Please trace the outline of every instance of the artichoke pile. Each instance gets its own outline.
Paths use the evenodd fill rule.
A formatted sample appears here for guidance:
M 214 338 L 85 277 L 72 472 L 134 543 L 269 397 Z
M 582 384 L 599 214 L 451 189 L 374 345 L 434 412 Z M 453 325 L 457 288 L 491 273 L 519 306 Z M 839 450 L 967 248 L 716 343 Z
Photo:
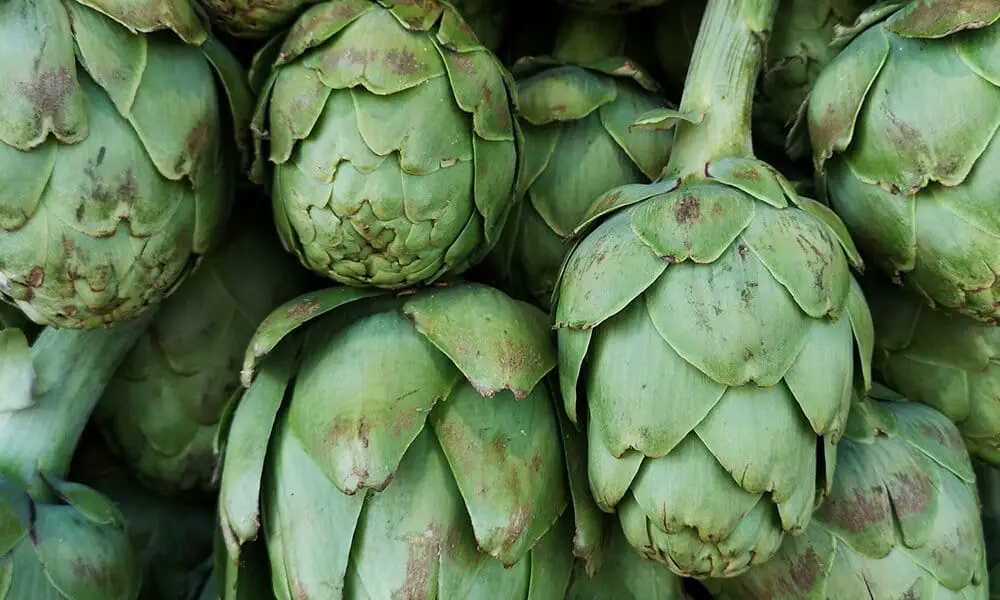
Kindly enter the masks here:
M 0 600 L 924 600 L 1000 598 L 1000 200 L 994 190 L 1000 119 L 1000 3 L 956 0 L 193 0 L 0 1 L 0 536 Z

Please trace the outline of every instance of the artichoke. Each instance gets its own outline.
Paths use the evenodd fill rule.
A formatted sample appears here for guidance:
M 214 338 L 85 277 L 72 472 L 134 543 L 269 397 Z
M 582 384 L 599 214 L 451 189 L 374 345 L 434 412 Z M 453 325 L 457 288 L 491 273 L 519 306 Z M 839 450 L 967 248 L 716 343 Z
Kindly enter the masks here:
M 632 183 L 647 183 L 655 179 L 666 164 L 673 136 L 631 128 L 631 124 L 644 113 L 666 104 L 656 96 L 659 89 L 655 81 L 628 59 L 615 56 L 622 40 L 623 23 L 614 18 L 577 15 L 563 21 L 554 57 L 521 58 L 512 69 L 518 83 L 519 112 L 524 138 L 522 153 L 526 196 L 510 220 L 492 257 L 504 279 L 510 281 L 547 309 L 562 261 L 571 247 L 567 241 L 581 223 L 592 203 L 610 188 Z
M 864 284 L 875 325 L 875 349 L 873 364 L 885 382 L 910 399 L 933 407 L 956 423 L 971 454 L 994 465 L 1000 464 L 1000 329 L 961 315 L 953 315 L 931 309 L 920 297 L 871 277 L 865 279 Z
M 710 0 L 703 20 L 680 111 L 660 110 L 640 122 L 653 127 L 677 126 L 674 146 L 662 179 L 650 185 L 628 185 L 609 191 L 594 206 L 588 220 L 596 224 L 567 257 L 558 285 L 555 311 L 562 395 L 568 415 L 578 423 L 578 385 L 586 401 L 590 488 L 602 509 L 617 512 L 626 537 L 636 549 L 680 574 L 701 577 L 730 577 L 773 556 L 785 534 L 802 532 L 833 476 L 833 449 L 846 423 L 857 362 L 868 380 L 871 351 L 871 316 L 848 264 L 861 262 L 841 223 L 826 207 L 799 195 L 781 174 L 751 155 L 749 115 L 754 85 L 776 3 L 772 0 Z
M 478 41 L 453 7 L 437 0 L 393 4 L 387 0 L 328 0 L 305 11 L 285 37 L 264 48 L 255 63 L 273 68 L 257 104 L 253 127 L 259 144 L 255 174 L 263 177 L 265 160 L 273 163 L 272 195 L 275 220 L 284 245 L 313 271 L 349 285 L 402 288 L 457 274 L 481 259 L 496 242 L 516 195 L 518 132 L 512 113 L 513 94 L 509 77 L 495 57 Z M 262 138 L 270 140 L 265 157 Z
M 837 469 L 832 491 L 802 535 L 786 539 L 775 559 L 736 578 L 716 583 L 722 588 L 717 600 L 809 600 L 870 598 L 874 600 L 963 598 L 969 600 L 987 599 L 984 547 L 973 468 L 955 426 L 935 410 L 919 404 L 896 401 L 866 402 L 852 409 L 847 432 L 837 449 Z
M 233 176 L 238 167 L 231 135 L 243 146 L 252 104 L 244 75 L 235 59 L 213 38 L 187 1 L 122 3 L 72 1 L 39 3 L 17 0 L 0 6 L 0 106 L 0 257 L 0 292 L 38 323 L 70 328 L 90 328 L 132 319 L 172 292 L 218 239 L 230 210 Z
M 207 256 L 202 267 L 162 307 L 149 330 L 139 340 L 108 385 L 94 416 L 109 443 L 145 484 L 162 493 L 214 490 L 217 486 L 214 440 L 224 407 L 239 388 L 239 371 L 244 351 L 256 328 L 272 309 L 306 290 L 305 272 L 281 248 L 273 231 L 247 219 L 234 225 L 226 244 Z
M 0 545 L 0 600 L 137 600 L 141 578 L 139 558 L 132 545 L 124 517 L 112 501 L 90 487 L 65 480 L 71 459 L 85 424 L 111 374 L 148 324 L 155 310 L 134 321 L 114 328 L 85 331 L 45 328 L 31 346 L 31 360 L 27 366 L 32 383 L 32 403 L 20 409 L 0 413 L 0 531 L 4 531 Z
M 1000 471 L 993 467 L 978 461 L 974 461 L 973 466 L 976 472 L 977 486 L 980 495 L 982 520 L 987 562 L 989 573 L 988 577 L 989 599 L 994 600 L 1000 598 Z
M 1000 159 L 1000 64 L 994 59 L 1000 52 L 1000 3 L 956 0 L 925 0 L 912 2 L 881 3 L 868 10 L 838 42 L 847 45 L 817 78 L 806 111 L 815 167 L 823 173 L 825 193 L 861 247 L 883 269 L 937 306 L 992 323 L 1000 314 L 1000 204 L 996 199 Z
M 759 140 L 773 149 L 781 151 L 785 148 L 787 134 L 811 88 L 824 66 L 835 56 L 836 51 L 831 45 L 838 28 L 851 24 L 873 0 L 786 0 L 779 3 L 778 13 L 767 50 L 766 61 L 760 80 L 754 108 L 754 128 Z
M 556 357 L 545 313 L 483 285 L 460 283 L 396 297 L 369 289 L 339 287 L 303 296 L 275 310 L 261 325 L 249 347 L 243 373 L 246 390 L 226 428 L 219 513 L 228 556 L 224 599 L 239 600 L 241 554 L 259 536 L 268 548 L 274 592 L 279 600 L 306 598 L 559 598 L 565 593 L 572 567 L 572 526 L 564 515 L 569 498 L 557 416 L 544 377 L 555 367 Z

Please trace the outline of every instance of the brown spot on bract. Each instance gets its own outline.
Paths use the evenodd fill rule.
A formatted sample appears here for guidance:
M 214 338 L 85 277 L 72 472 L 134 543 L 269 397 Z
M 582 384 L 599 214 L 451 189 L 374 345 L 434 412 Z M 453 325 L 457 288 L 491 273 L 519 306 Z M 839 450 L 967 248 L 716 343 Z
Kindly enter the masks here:
M 700 219 L 700 202 L 697 197 L 690 195 L 686 195 L 674 206 L 674 212 L 676 223 L 680 225 L 688 225 Z
M 891 485 L 891 497 L 896 513 L 900 518 L 904 518 L 925 512 L 931 502 L 933 491 L 933 487 L 929 478 L 924 473 L 897 473 Z
M 739 256 L 744 263 L 747 259 L 748 247 L 742 244 L 737 247 Z
M 31 270 L 27 279 L 26 284 L 31 287 L 37 287 L 41 286 L 44 281 L 44 269 L 40 266 L 35 266 Z
M 842 497 L 828 499 L 821 507 L 818 513 L 823 520 L 849 532 L 859 533 L 869 526 L 884 521 L 889 518 L 889 503 L 886 489 L 880 485 L 875 485 L 865 490 L 855 489 L 852 494 L 846 494 Z
M 34 119 L 39 123 L 50 118 L 58 127 L 61 121 L 57 116 L 75 88 L 73 75 L 68 68 L 53 71 L 36 73 L 31 80 L 17 84 L 20 91 L 34 105 Z
M 424 66 L 418 62 L 416 55 L 412 52 L 407 50 L 390 49 L 385 52 L 385 63 L 395 75 L 412 75 L 420 71 Z
M 319 309 L 319 303 L 313 299 L 306 299 L 288 308 L 286 312 L 287 317 L 296 320 L 302 321 L 312 316 Z
M 531 518 L 531 511 L 530 507 L 526 505 L 522 505 L 513 519 L 502 543 L 500 550 L 505 550 L 513 546 L 523 534 L 526 527 Z
M 405 541 L 407 548 L 407 566 L 403 586 L 393 594 L 393 598 L 410 599 L 426 598 L 432 596 L 430 586 L 436 582 L 436 578 L 432 576 L 442 551 L 441 537 L 435 526 L 431 525 L 424 533 L 410 533 L 405 536 Z

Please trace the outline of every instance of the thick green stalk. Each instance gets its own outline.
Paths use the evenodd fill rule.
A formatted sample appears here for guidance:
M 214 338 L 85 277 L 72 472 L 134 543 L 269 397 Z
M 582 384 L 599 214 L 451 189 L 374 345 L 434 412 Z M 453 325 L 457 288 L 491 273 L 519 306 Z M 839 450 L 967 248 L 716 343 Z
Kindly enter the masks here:
M 751 111 L 755 84 L 763 63 L 767 43 L 777 6 L 777 0 L 709 0 L 702 20 L 685 83 L 680 109 L 681 113 L 704 116 L 700 123 L 678 122 L 674 146 L 666 171 L 672 177 L 682 177 L 703 171 L 707 162 L 725 156 L 753 157 L 751 134 Z
M 582 65 L 590 64 L 605 58 L 622 55 L 625 39 L 625 21 L 616 15 L 595 15 L 569 9 L 561 21 L 554 45 L 553 57 L 564 62 Z
M 32 481 L 36 472 L 41 470 L 48 476 L 60 478 L 66 475 L 71 459 L 86 423 L 110 379 L 130 349 L 149 326 L 155 309 L 138 319 L 112 328 L 83 331 L 49 327 L 43 330 L 31 348 L 32 360 L 35 371 L 34 398 L 35 404 L 29 408 L 17 411 L 0 413 L 0 472 L 4 476 L 20 478 L 25 485 Z

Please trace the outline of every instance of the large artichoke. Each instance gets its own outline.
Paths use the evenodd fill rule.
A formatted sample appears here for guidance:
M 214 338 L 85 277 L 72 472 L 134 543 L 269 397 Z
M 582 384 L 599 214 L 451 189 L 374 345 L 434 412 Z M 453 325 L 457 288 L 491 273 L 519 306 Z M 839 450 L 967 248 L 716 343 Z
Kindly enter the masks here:
M 252 220 L 241 220 L 233 224 L 231 234 L 225 244 L 206 258 L 200 270 L 163 304 L 149 330 L 140 339 L 109 384 L 94 416 L 110 444 L 143 482 L 162 493 L 214 490 L 217 485 L 214 440 L 223 409 L 239 387 L 239 371 L 245 349 L 258 325 L 275 307 L 305 291 L 305 271 L 281 248 L 273 231 Z
M 303 296 L 275 310 L 262 324 L 251 343 L 243 373 L 249 388 L 237 406 L 227 431 L 221 489 L 220 514 L 229 559 L 224 588 L 226 600 L 240 600 L 238 564 L 247 545 L 260 536 L 267 546 L 275 596 L 280 600 L 387 597 L 520 599 L 562 597 L 569 582 L 572 563 L 571 525 L 563 515 L 569 499 L 557 417 L 544 378 L 557 363 L 546 317 L 541 311 L 481 285 L 460 283 L 394 298 L 372 290 L 339 287 Z
M 952 315 L 932 309 L 919 297 L 869 276 L 863 281 L 875 325 L 875 351 L 872 365 L 879 370 L 883 380 L 911 400 L 932 406 L 956 423 L 971 454 L 995 465 L 1000 465 L 1000 327 L 988 325 L 962 315 Z
M 243 143 L 251 106 L 245 77 L 235 60 L 212 36 L 186 0 L 129 2 L 33 2 L 14 0 L 0 5 L 0 174 L 0 290 L 33 320 L 62 327 L 87 328 L 132 319 L 173 291 L 215 242 L 228 215 L 234 174 L 239 170 L 231 134 Z
M 777 557 L 737 578 L 718 583 L 724 590 L 717 600 L 831 600 L 868 598 L 872 600 L 945 599 L 986 600 L 985 555 L 974 473 L 960 436 L 952 423 L 932 408 L 909 402 L 866 402 L 852 410 L 847 432 L 837 448 L 837 471 L 831 492 L 802 535 L 786 539 Z
M 1000 207 L 995 190 L 1000 183 L 1000 63 L 995 59 L 1000 53 L 1000 3 L 956 0 L 925 0 L 910 2 L 880 3 L 862 15 L 854 28 L 846 31 L 840 42 L 849 42 L 816 80 L 806 111 L 815 167 L 823 172 L 829 200 L 861 247 L 871 255 L 875 263 L 938 306 L 992 322 L 1000 315 Z
M 285 246 L 310 269 L 346 284 L 398 288 L 430 281 L 462 271 L 483 257 L 497 239 L 515 198 L 517 172 L 517 126 L 512 116 L 513 97 L 508 76 L 495 57 L 478 41 L 453 7 L 437 0 L 414 3 L 365 0 L 329 0 L 306 10 L 283 39 L 262 50 L 256 64 L 273 69 L 258 103 L 253 125 L 259 141 L 267 136 L 270 150 L 258 149 L 257 176 L 261 175 L 265 160 L 274 164 L 272 193 L 275 220 Z M 274 61 L 267 60 L 281 45 Z
M 657 94 L 659 86 L 630 60 L 616 56 L 623 23 L 616 18 L 573 16 L 564 21 L 553 57 L 521 58 L 512 69 L 518 83 L 519 115 L 524 136 L 523 157 L 526 196 L 508 223 L 493 256 L 504 278 L 511 280 L 547 309 L 561 265 L 570 248 L 569 239 L 587 214 L 590 205 L 606 191 L 620 185 L 653 181 L 666 164 L 673 136 L 630 127 L 643 113 L 666 104 Z
M 834 473 L 833 450 L 846 422 L 856 362 L 868 373 L 871 351 L 871 320 L 863 297 L 849 270 L 849 261 L 860 261 L 841 223 L 822 205 L 797 195 L 785 177 L 751 155 L 749 115 L 755 81 L 775 6 L 772 0 L 711 0 L 705 13 L 680 112 L 664 110 L 643 120 L 645 124 L 677 125 L 675 144 L 663 178 L 654 184 L 625 186 L 610 191 L 596 204 L 592 220 L 604 219 L 576 246 L 565 263 L 557 292 L 555 319 L 558 330 L 561 387 L 567 413 L 578 421 L 578 386 L 586 400 L 591 489 L 603 509 L 617 512 L 626 536 L 635 548 L 682 574 L 703 577 L 731 576 L 768 559 L 778 548 L 784 535 L 803 531 Z

